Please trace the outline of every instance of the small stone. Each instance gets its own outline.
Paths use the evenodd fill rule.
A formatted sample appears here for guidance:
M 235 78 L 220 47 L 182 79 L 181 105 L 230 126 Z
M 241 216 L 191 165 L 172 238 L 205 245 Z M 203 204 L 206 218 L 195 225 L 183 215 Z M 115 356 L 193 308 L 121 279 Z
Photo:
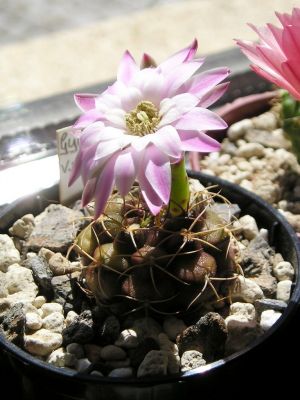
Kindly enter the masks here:
M 51 256 L 51 257 L 48 262 L 49 262 L 49 267 L 51 270 L 54 276 L 58 276 L 73 273 L 71 272 L 80 271 L 81 267 L 77 265 L 79 264 L 74 264 L 72 265 L 66 257 L 65 257 L 60 253 L 56 253 Z
M 19 263 L 21 260 L 19 251 L 15 248 L 13 240 L 7 235 L 5 234 L 0 234 L 0 271 L 6 272 L 8 267 L 13 264 L 15 263 Z
M 167 353 L 168 357 L 168 373 L 173 374 L 175 374 L 179 372 L 180 368 L 180 359 L 178 350 L 178 346 L 168 338 L 168 336 L 164 333 L 160 333 L 158 337 L 159 342 L 160 346 L 160 350 L 164 351 Z
M 94 344 L 85 344 L 84 347 L 85 352 L 86 356 L 89 360 L 92 363 L 96 363 L 100 360 L 102 347 L 99 346 Z
M 60 313 L 62 312 L 54 312 L 50 314 L 43 319 L 43 328 L 44 328 L 57 333 L 62 333 L 62 331 L 64 327 L 64 316 Z
M 70 325 L 65 328 L 62 333 L 65 346 L 69 344 L 74 342 L 82 344 L 86 344 L 93 340 L 94 336 L 92 314 L 90 310 L 85 310 L 77 317 L 76 317 L 74 321 L 70 323 Z
M 35 226 L 29 238 L 26 243 L 26 246 L 30 249 L 38 252 L 42 247 L 47 248 L 55 252 L 60 252 L 62 253 L 67 251 L 74 241 L 78 232 L 83 226 L 85 222 L 83 215 L 80 211 L 76 211 L 59 204 L 51 204 L 39 215 L 35 219 Z
M 251 240 L 258 236 L 259 232 L 258 227 L 256 221 L 252 216 L 248 215 L 245 215 L 239 219 L 239 221 L 242 227 L 242 231 L 244 236 L 246 239 Z
M 228 129 L 227 133 L 227 137 L 233 142 L 243 137 L 247 130 L 248 130 L 253 127 L 253 123 L 251 119 L 244 119 L 242 120 L 237 122 L 231 125 Z
M 147 318 L 143 318 L 135 320 L 133 324 L 132 329 L 136 332 L 139 339 L 140 340 L 143 338 L 150 337 L 152 337 L 157 340 L 158 334 L 162 332 L 162 329 L 158 322 L 156 322 L 153 318 L 149 317 L 145 317 Z
M 140 365 L 137 372 L 137 377 L 156 376 L 160 376 L 165 375 L 167 374 L 168 358 L 166 352 L 158 350 L 151 350 L 146 356 Z
M 236 156 L 248 159 L 255 156 L 259 158 L 264 156 L 264 146 L 258 143 L 252 143 L 247 143 L 241 146 L 237 149 Z
M 91 372 L 90 375 L 101 377 L 105 376 L 99 371 L 95 370 Z
M 26 214 L 21 218 L 15 221 L 13 225 L 9 230 L 9 232 L 12 236 L 16 236 L 22 239 L 26 239 L 29 237 L 33 230 L 34 226 L 34 216 L 31 214 Z
M 255 128 L 258 129 L 266 130 L 271 131 L 277 128 L 278 125 L 277 120 L 276 114 L 270 111 L 266 112 L 261 114 L 253 118 L 252 117 L 252 122 Z
M 43 247 L 39 250 L 38 255 L 38 256 L 44 259 L 48 262 L 50 259 L 55 253 L 52 251 L 46 248 L 43 248 Z
M 85 354 L 84 349 L 82 345 L 77 343 L 71 343 L 66 346 L 66 348 L 67 352 L 74 355 L 77 359 L 81 359 L 84 358 Z
M 6 338 L 11 342 L 22 347 L 25 327 L 25 321 L 26 321 L 25 317 L 24 308 L 22 304 L 16 304 L 8 309 L 0 325 L 0 331 L 2 330 Z
M 260 321 L 260 325 L 264 332 L 271 328 L 274 323 L 280 318 L 282 314 L 273 310 L 266 310 L 262 312 Z
M 46 303 L 46 299 L 45 297 L 40 295 L 41 296 L 38 296 L 33 300 L 32 304 L 38 309 L 42 307 L 42 305 Z
M 181 359 L 181 371 L 184 372 L 200 367 L 206 365 L 206 361 L 203 359 L 203 355 L 199 351 L 193 350 L 189 350 L 191 351 L 185 351 L 182 356 Z
M 66 327 L 70 325 L 78 316 L 79 315 L 75 312 L 71 310 L 71 311 L 68 312 L 66 317 L 65 320 Z
M 32 330 L 37 330 L 41 328 L 43 323 L 42 320 L 42 318 L 37 314 L 33 312 L 29 312 L 25 314 L 26 320 L 26 328 Z
M 130 329 L 126 329 L 121 332 L 118 338 L 115 342 L 115 345 L 123 348 L 128 349 L 136 348 L 138 345 L 138 341 L 137 334 L 134 330 Z
M 47 362 L 58 367 L 74 367 L 76 363 L 76 359 L 74 355 L 66 352 L 62 347 L 60 347 L 52 352 L 48 357 Z
M 108 346 L 104 346 L 101 351 L 101 357 L 102 359 L 107 361 L 116 360 L 122 360 L 126 358 L 126 353 L 124 350 L 117 346 L 113 345 L 106 345 Z
M 100 334 L 99 339 L 101 345 L 105 345 L 114 343 L 118 338 L 120 333 L 120 323 L 117 317 L 113 315 L 107 317 L 101 326 L 99 334 Z
M 61 305 L 57 303 L 44 303 L 41 307 L 42 314 L 43 318 L 44 318 L 51 314 L 51 313 L 58 312 L 62 314 L 63 314 L 63 309 Z
M 13 264 L 8 267 L 6 275 L 6 289 L 8 290 L 9 296 L 8 296 L 11 301 L 16 303 L 24 301 L 24 302 L 28 301 L 32 302 L 35 298 L 38 292 L 38 288 L 33 279 L 32 272 L 28 269 L 17 264 Z
M 36 283 L 38 285 L 40 294 L 44 295 L 48 300 L 52 300 L 53 296 L 53 289 L 51 283 L 51 279 L 53 275 L 46 262 L 44 259 L 38 256 L 25 260 L 24 266 L 32 271 L 33 276 Z
M 256 283 L 250 279 L 246 278 L 242 276 L 238 276 L 235 282 L 234 288 L 232 294 L 232 300 L 234 301 L 238 301 L 247 302 L 253 304 L 256 300 L 264 298 L 264 295 L 262 290 L 257 283 Z
M 267 299 L 260 299 L 255 301 L 254 304 L 255 307 L 258 314 L 260 315 L 263 311 L 273 309 L 271 310 L 277 311 L 281 313 L 284 312 L 287 307 L 287 305 L 285 301 L 273 299 L 269 299 L 265 298 Z
M 275 276 L 279 281 L 288 280 L 292 280 L 294 276 L 294 269 L 291 263 L 286 261 L 282 261 L 284 262 L 280 262 L 274 267 L 273 268 L 273 272 Z
M 175 341 L 178 334 L 182 333 L 186 328 L 187 327 L 185 323 L 182 320 L 175 317 L 166 317 L 168 318 L 164 319 L 163 326 L 164 332 L 168 335 L 169 339 Z
M 232 330 L 237 330 L 241 331 L 246 328 L 255 328 L 257 323 L 256 320 L 256 314 L 255 307 L 252 305 L 254 304 L 237 302 L 230 305 L 230 314 L 225 320 L 226 325 L 229 332 L 234 331 Z
M 218 313 L 212 312 L 208 312 L 194 325 L 187 327 L 182 333 L 178 335 L 176 340 L 179 351 L 179 355 L 181 355 L 188 350 L 195 350 L 203 354 L 206 361 L 209 362 L 221 358 L 223 355 L 225 343 L 227 336 L 227 328 L 224 320 Z
M 49 354 L 54 350 L 61 346 L 62 342 L 62 335 L 45 329 L 41 329 L 30 335 L 25 335 L 25 342 L 24 346 L 27 351 L 33 354 L 41 356 L 45 356 Z
M 86 372 L 86 370 L 90 367 L 91 363 L 87 358 L 83 358 L 78 360 L 77 359 L 75 367 L 78 372 Z
M 130 367 L 127 367 L 123 368 L 117 368 L 112 370 L 108 375 L 108 377 L 119 378 L 128 378 L 133 377 L 133 369 Z
M 284 280 L 279 282 L 278 281 L 276 297 L 278 299 L 276 300 L 281 300 L 287 303 L 289 301 L 291 293 L 292 281 L 288 280 Z
M 146 354 L 152 350 L 159 350 L 160 348 L 158 343 L 154 338 L 150 337 L 144 339 L 140 342 L 136 348 L 132 349 L 129 350 L 129 354 L 131 363 L 132 366 L 136 368 L 140 365 L 144 358 L 145 358 Z

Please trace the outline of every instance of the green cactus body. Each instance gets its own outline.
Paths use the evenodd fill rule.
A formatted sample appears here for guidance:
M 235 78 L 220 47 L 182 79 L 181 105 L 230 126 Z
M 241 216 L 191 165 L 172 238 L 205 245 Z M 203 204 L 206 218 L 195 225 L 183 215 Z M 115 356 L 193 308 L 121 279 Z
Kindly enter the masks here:
M 284 92 L 281 96 L 281 115 L 283 122 L 283 127 L 284 131 L 291 142 L 293 151 L 296 156 L 299 163 L 300 163 L 300 102 L 294 99 L 290 96 L 288 92 Z
M 85 229 L 85 234 L 79 234 L 80 240 L 76 240 L 77 245 L 74 249 L 80 257 L 90 251 L 90 264 L 84 267 L 82 273 L 86 283 L 85 290 L 90 292 L 99 305 L 110 308 L 114 313 L 121 315 L 134 312 L 158 315 L 183 314 L 230 296 L 229 290 L 234 281 L 238 269 L 232 248 L 231 235 L 226 223 L 216 215 L 212 206 L 214 202 L 214 195 L 203 189 L 203 192 L 192 191 L 188 205 L 188 183 L 183 162 L 175 166 L 175 173 L 182 178 L 183 185 L 173 185 L 173 195 L 182 195 L 182 209 L 170 206 L 161 213 L 158 218 L 153 218 L 147 208 L 141 204 L 139 212 L 133 207 L 133 214 L 128 212 L 137 194 L 133 194 L 129 203 L 124 205 L 120 214 L 120 221 L 109 231 L 110 235 L 104 235 L 101 229 Z M 120 199 L 115 199 L 110 202 L 113 223 L 115 214 L 113 202 L 119 207 Z M 106 214 L 106 225 L 110 226 L 109 215 Z M 136 203 L 140 204 L 140 198 L 136 197 Z M 93 235 L 95 231 L 97 235 L 96 241 Z M 84 251 L 79 248 L 82 243 Z M 148 221 L 146 227 L 143 221 Z

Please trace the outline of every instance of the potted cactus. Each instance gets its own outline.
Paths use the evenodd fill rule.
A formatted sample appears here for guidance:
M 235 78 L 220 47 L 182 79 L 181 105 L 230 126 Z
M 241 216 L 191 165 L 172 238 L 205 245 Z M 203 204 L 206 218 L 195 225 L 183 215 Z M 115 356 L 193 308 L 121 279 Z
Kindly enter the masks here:
M 238 240 L 248 244 L 256 236 L 275 259 L 275 252 L 269 245 L 266 231 L 259 232 L 257 226 L 251 229 L 235 225 L 235 212 L 223 194 L 241 207 L 244 214 L 254 214 L 264 228 L 278 231 L 271 244 L 291 262 L 290 276 L 298 271 L 299 249 L 292 230 L 278 213 L 258 198 L 227 182 L 186 171 L 185 152 L 194 151 L 206 153 L 220 149 L 220 143 L 204 132 L 211 130 L 224 130 L 227 125 L 218 115 L 207 108 L 222 96 L 228 85 L 222 82 L 229 74 L 228 68 L 220 68 L 196 74 L 204 60 L 195 58 L 197 44 L 195 40 L 191 45 L 175 54 L 157 67 L 150 55 L 144 55 L 140 69 L 129 52 L 125 52 L 119 68 L 117 81 L 100 95 L 78 94 L 74 99 L 83 112 L 70 131 L 79 141 L 79 148 L 70 177 L 70 186 L 80 177 L 83 183 L 81 206 L 85 211 L 84 223 L 65 256 L 58 259 L 80 261 L 80 271 L 75 274 L 76 286 L 97 309 L 97 314 L 85 309 L 60 331 L 49 315 L 51 300 L 47 299 L 30 321 L 27 312 L 23 347 L 43 360 L 36 359 L 3 340 L 1 345 L 9 355 L 9 360 L 19 370 L 28 364 L 23 370 L 33 392 L 41 395 L 42 385 L 49 381 L 53 394 L 61 393 L 70 398 L 125 398 L 144 395 L 160 398 L 165 394 L 172 397 L 191 392 L 196 381 L 205 387 L 224 368 L 223 383 L 228 370 L 239 370 L 239 357 L 257 345 L 256 357 L 264 340 L 293 315 L 300 294 L 298 281 L 284 319 L 278 311 L 274 318 L 280 318 L 265 335 L 256 318 L 255 300 L 264 308 L 264 291 L 252 280 L 244 277 Z M 82 357 L 72 364 L 73 369 L 59 368 L 60 361 L 67 368 L 74 358 L 74 343 L 68 339 L 72 333 L 78 338 L 81 329 L 93 336 L 96 330 L 106 330 L 106 320 L 115 316 L 128 327 L 121 332 L 116 323 L 100 344 L 95 340 L 100 359 L 92 362 Z M 57 342 L 51 354 L 35 326 L 37 314 L 42 315 L 41 330 Z M 181 323 L 174 336 L 175 344 L 157 326 L 167 321 Z M 38 260 L 32 254 L 25 262 L 27 269 L 32 259 L 40 265 L 43 256 L 46 263 L 57 256 L 47 249 L 40 249 Z M 225 342 L 241 334 L 244 339 L 242 349 L 233 347 L 225 354 Z M 107 361 L 107 351 L 118 342 L 117 358 Z M 191 349 L 195 358 L 182 361 L 183 355 Z M 11 276 L 22 267 L 15 265 L 6 269 Z M 6 315 L 0 325 L 7 334 L 8 319 Z M 36 233 L 33 229 L 26 242 L 28 248 L 33 245 L 31 239 Z M 40 378 L 37 391 L 33 382 L 36 375 Z M 126 366 L 116 376 L 116 365 Z M 226 205 L 220 214 L 219 199 Z M 126 365 L 128 353 L 131 357 L 131 366 Z M 142 329 L 139 324 L 141 319 L 146 322 Z M 286 308 L 279 300 L 275 305 Z M 43 300 L 32 300 L 36 305 Z M 85 362 L 86 369 L 80 369 Z

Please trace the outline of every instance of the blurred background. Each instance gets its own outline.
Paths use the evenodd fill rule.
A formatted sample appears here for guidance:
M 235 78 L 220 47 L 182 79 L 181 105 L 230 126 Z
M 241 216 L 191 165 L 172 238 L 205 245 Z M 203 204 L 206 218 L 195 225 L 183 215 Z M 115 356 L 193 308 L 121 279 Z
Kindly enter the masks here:
M 260 25 L 270 22 L 277 22 L 274 10 L 289 12 L 298 2 L 290 0 L 143 0 L 136 1 L 126 0 L 0 0 L 0 109 L 35 100 L 113 79 L 121 56 L 125 49 L 129 49 L 138 61 L 144 51 L 152 54 L 158 62 L 174 52 L 190 43 L 195 36 L 199 42 L 199 54 L 206 55 L 224 50 L 234 46 L 233 38 L 256 39 L 256 36 L 245 23 L 250 22 Z

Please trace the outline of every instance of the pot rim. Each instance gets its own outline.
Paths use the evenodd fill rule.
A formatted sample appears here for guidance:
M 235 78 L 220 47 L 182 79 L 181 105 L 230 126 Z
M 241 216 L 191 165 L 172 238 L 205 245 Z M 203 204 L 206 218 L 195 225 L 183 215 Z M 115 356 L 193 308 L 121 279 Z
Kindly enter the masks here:
M 293 292 L 286 308 L 282 315 L 268 331 L 264 333 L 250 344 L 241 350 L 221 359 L 201 367 L 182 373 L 170 375 L 154 377 L 134 378 L 118 378 L 94 376 L 87 373 L 80 373 L 75 370 L 65 368 L 57 367 L 39 359 L 17 346 L 7 340 L 4 336 L 0 335 L 0 349 L 5 354 L 21 360 L 26 365 L 38 368 L 44 372 L 53 375 L 70 379 L 75 379 L 87 383 L 133 385 L 137 386 L 148 385 L 155 385 L 183 381 L 200 378 L 207 373 L 218 370 L 224 365 L 232 362 L 244 356 L 250 351 L 261 345 L 271 336 L 283 328 L 293 317 L 299 308 L 300 300 L 300 242 L 294 230 L 282 215 L 272 206 L 253 193 L 237 185 L 219 178 L 205 174 L 201 172 L 188 170 L 188 175 L 192 178 L 197 179 L 206 185 L 209 181 L 221 187 L 225 186 L 230 191 L 237 191 L 242 195 L 248 197 L 250 202 L 256 202 L 262 209 L 266 209 L 272 216 L 283 228 L 285 233 L 289 235 L 294 247 L 296 258 L 296 262 L 294 266 L 296 271 L 296 278 L 293 284 Z M 26 199 L 27 197 L 17 200 L 4 210 L 0 211 L 0 220 L 4 215 Z

